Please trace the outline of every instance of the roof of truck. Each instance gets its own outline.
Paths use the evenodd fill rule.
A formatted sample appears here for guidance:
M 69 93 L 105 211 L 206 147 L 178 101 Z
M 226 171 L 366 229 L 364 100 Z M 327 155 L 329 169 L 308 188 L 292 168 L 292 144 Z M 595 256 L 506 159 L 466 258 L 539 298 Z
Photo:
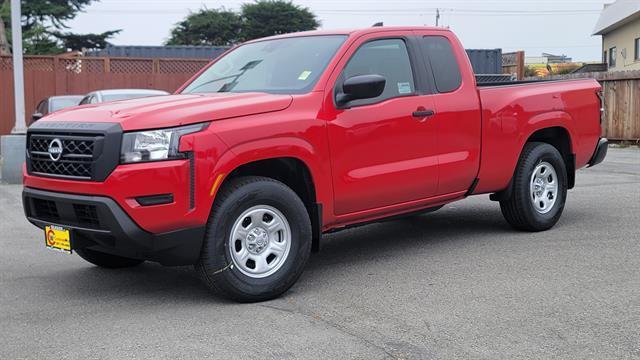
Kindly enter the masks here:
M 333 35 L 363 35 L 371 33 L 393 31 L 410 31 L 419 30 L 442 31 L 450 31 L 449 29 L 440 27 L 416 26 L 373 26 L 375 27 L 348 29 L 338 29 L 316 30 L 283 34 L 252 40 L 247 42 L 255 42 L 259 41 L 283 38 L 306 36 Z

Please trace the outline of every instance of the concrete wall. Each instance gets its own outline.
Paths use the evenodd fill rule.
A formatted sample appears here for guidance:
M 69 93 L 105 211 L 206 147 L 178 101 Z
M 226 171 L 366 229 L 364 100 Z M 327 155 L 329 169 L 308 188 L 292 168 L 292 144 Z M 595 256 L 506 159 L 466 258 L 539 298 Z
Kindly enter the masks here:
M 607 63 L 609 56 L 609 49 L 616 46 L 616 67 L 609 67 L 609 71 L 617 71 L 640 70 L 640 60 L 634 60 L 634 41 L 636 38 L 640 38 L 640 18 L 633 21 L 603 35 L 603 51 L 607 51 Z M 622 55 L 623 49 L 626 49 L 626 60 Z
M 22 169 L 25 159 L 26 135 L 6 135 L 0 137 L 0 181 L 5 183 L 16 184 L 22 183 Z

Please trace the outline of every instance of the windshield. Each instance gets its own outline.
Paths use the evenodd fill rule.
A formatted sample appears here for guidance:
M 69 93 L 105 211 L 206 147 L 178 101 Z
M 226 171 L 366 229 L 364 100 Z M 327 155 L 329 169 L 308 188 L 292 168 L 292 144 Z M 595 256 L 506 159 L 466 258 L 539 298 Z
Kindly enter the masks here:
M 82 98 L 81 96 L 79 97 L 72 97 L 64 98 L 52 99 L 50 107 L 51 107 L 51 112 L 57 111 L 65 108 L 78 105 Z
M 347 37 L 342 35 L 318 36 L 296 37 L 261 41 L 240 46 L 217 61 L 185 88 L 181 93 L 247 92 L 288 93 L 302 93 L 310 91 L 333 56 Z

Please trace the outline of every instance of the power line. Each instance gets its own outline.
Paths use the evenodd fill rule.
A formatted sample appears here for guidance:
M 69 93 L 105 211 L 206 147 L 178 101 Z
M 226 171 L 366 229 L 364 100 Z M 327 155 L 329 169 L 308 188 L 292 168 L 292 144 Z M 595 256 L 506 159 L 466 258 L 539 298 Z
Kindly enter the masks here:
M 565 5 L 580 5 L 589 4 L 602 5 L 612 3 L 614 0 L 595 0 L 591 1 L 587 0 L 572 1 L 564 0 L 520 0 L 515 2 L 517 5 L 524 4 L 528 4 L 537 5 L 542 4 Z M 438 4 L 449 4 L 453 3 L 464 4 L 469 4 L 469 0 L 456 0 L 440 1 L 426 2 L 423 0 L 404 0 L 400 1 L 396 1 L 395 5 L 401 3 L 428 4 L 434 6 Z M 164 3 L 176 4 L 176 0 L 151 0 L 147 1 L 143 0 L 109 0 L 109 3 L 124 3 L 129 4 L 136 3 L 148 5 L 151 3 L 155 4 Z M 513 0 L 495 1 L 483 1 L 483 4 L 511 5 L 515 4 Z M 185 0 L 178 2 L 181 4 L 185 4 L 208 5 L 206 1 L 194 1 Z M 323 0 L 316 3 L 323 3 L 321 4 L 334 3 L 344 4 L 344 0 Z M 371 0 L 350 0 L 351 3 L 364 2 L 371 4 Z M 294 1 L 294 4 L 302 6 L 309 6 L 303 2 Z M 241 4 L 249 2 L 245 0 L 239 0 L 234 2 L 236 3 Z
M 559 13 L 560 14 L 585 14 L 600 13 L 600 10 L 520 10 L 497 10 L 452 8 L 415 8 L 413 9 L 365 9 L 361 10 L 355 9 L 313 9 L 317 12 L 334 12 L 357 13 L 412 13 L 429 11 L 434 13 L 438 11 L 442 12 L 463 13 L 486 14 L 495 14 L 522 15 L 529 14 L 542 15 Z
M 381 9 L 369 9 L 365 10 L 347 9 L 326 10 L 320 9 L 314 10 L 315 13 L 338 14 L 343 14 L 356 15 L 361 14 L 365 15 L 374 14 L 378 15 L 383 14 L 411 15 L 416 14 L 436 14 L 439 12 L 444 12 L 455 15 L 475 15 L 498 16 L 510 16 L 519 15 L 523 16 L 560 15 L 586 15 L 599 14 L 600 10 L 561 10 L 519 11 L 515 10 L 511 11 L 500 11 L 469 9 L 435 9 L 391 9 L 387 10 Z M 103 9 L 98 10 L 88 9 L 85 13 L 124 14 L 134 13 L 137 14 L 180 14 L 188 12 L 193 10 L 187 9 Z

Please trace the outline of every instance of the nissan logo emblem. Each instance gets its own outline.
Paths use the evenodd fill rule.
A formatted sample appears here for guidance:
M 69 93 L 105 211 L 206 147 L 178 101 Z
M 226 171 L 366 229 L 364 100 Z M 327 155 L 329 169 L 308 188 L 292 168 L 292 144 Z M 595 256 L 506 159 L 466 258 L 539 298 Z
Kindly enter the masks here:
M 52 140 L 49 144 L 48 149 L 49 156 L 53 161 L 57 161 L 61 158 L 63 150 L 63 148 L 61 140 L 56 138 Z

